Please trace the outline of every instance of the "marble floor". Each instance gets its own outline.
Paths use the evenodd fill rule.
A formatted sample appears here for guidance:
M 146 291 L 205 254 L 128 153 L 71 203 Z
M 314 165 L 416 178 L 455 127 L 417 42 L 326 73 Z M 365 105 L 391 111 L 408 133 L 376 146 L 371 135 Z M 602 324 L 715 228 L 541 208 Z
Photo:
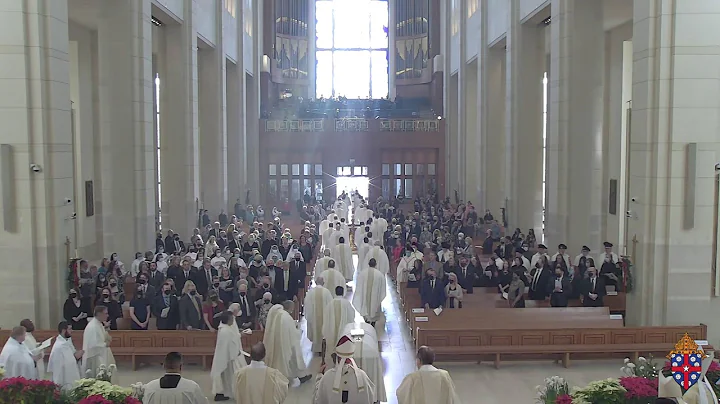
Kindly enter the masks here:
M 453 379 L 459 395 L 463 403 L 505 403 L 530 404 L 535 402 L 536 386 L 542 383 L 545 377 L 556 375 L 562 376 L 572 385 L 585 385 L 588 381 L 620 376 L 621 360 L 602 360 L 600 361 L 573 361 L 571 369 L 565 369 L 549 361 L 515 362 L 504 362 L 501 369 L 494 369 L 491 364 L 461 363 L 437 363 L 436 365 L 449 371 Z M 386 320 L 376 323 L 385 369 L 385 382 L 389 403 L 393 404 L 398 403 L 394 392 L 406 374 L 416 370 L 413 345 L 408 328 L 400 313 L 398 295 L 392 286 L 388 283 L 388 294 L 382 305 Z M 138 381 L 146 383 L 162 375 L 162 368 L 158 366 L 145 366 L 134 372 L 125 366 L 120 366 L 117 376 L 119 385 L 127 386 Z M 311 404 L 313 383 L 309 381 L 296 388 L 292 388 L 285 404 Z M 189 366 L 184 369 L 184 376 L 196 380 L 211 400 L 211 383 L 209 371 L 204 371 L 199 367 Z M 313 358 L 310 349 L 310 344 L 304 333 L 302 342 L 306 361 L 315 373 L 320 365 L 318 358 Z

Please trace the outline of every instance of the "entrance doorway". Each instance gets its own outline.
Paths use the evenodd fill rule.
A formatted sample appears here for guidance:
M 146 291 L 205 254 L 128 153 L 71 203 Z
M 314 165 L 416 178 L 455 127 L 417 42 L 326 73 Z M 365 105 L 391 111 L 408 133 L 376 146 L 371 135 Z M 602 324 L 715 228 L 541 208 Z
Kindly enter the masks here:
M 349 195 L 352 191 L 356 191 L 367 200 L 369 196 L 369 177 L 365 176 L 340 176 L 336 178 L 336 196 L 340 196 L 344 190 Z

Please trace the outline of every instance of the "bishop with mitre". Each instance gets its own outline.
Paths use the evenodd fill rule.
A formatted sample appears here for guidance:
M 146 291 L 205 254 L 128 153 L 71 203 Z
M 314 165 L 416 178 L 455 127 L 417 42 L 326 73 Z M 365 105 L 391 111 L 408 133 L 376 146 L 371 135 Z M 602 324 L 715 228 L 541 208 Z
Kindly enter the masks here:
M 324 310 L 333 298 L 329 290 L 324 287 L 324 279 L 322 276 L 317 278 L 315 287 L 311 289 L 306 293 L 304 303 L 304 312 L 307 322 L 307 337 L 312 343 L 312 353 L 322 353 L 323 338 L 322 331 L 323 326 Z
M 250 365 L 240 370 L 236 375 L 235 390 L 237 403 L 260 404 L 282 404 L 286 399 L 288 392 L 288 379 L 276 369 L 267 366 L 264 361 L 266 354 L 266 349 L 263 343 L 259 342 L 251 347 L 250 354 L 251 361 Z
M 5 369 L 5 378 L 22 377 L 28 379 L 38 379 L 38 374 L 35 362 L 41 357 L 38 355 L 33 356 L 28 348 L 23 343 L 26 337 L 26 330 L 24 326 L 19 326 L 12 329 L 10 336 L 0 353 L 0 366 Z
M 235 316 L 229 311 L 223 311 L 220 316 L 220 324 L 218 328 L 216 344 L 211 371 L 210 373 L 212 381 L 212 391 L 215 401 L 224 401 L 229 400 L 232 395 L 232 390 L 234 383 L 235 372 L 243 367 L 240 361 L 246 361 L 241 355 L 242 350 L 238 330 L 233 327 Z
M 382 317 L 382 302 L 386 295 L 386 280 L 385 275 L 376 268 L 377 264 L 376 259 L 370 258 L 368 266 L 365 270 L 359 272 L 356 281 L 356 289 L 354 294 L 352 303 L 355 308 L 364 319 L 372 325 Z
M 356 366 L 353 356 L 355 352 L 355 344 L 350 337 L 343 335 L 339 340 L 335 348 L 335 352 L 332 356 L 334 365 L 332 369 L 325 371 L 321 369 L 322 376 L 318 374 L 314 395 L 314 404 L 334 404 L 338 403 L 357 404 L 373 404 L 378 401 L 375 394 L 375 386 L 365 372 Z
M 61 321 L 58 326 L 58 331 L 59 335 L 56 338 L 50 354 L 47 366 L 47 372 L 51 373 L 51 380 L 58 385 L 64 390 L 70 390 L 73 386 L 75 382 L 81 379 L 80 368 L 78 361 L 83 357 L 83 350 L 76 350 L 71 338 L 72 334 L 72 326 L 66 321 Z
M 309 377 L 308 371 L 304 361 L 300 344 L 301 332 L 291 314 L 295 304 L 291 301 L 285 301 L 281 304 L 275 305 L 270 309 L 267 317 L 263 341 L 267 351 L 266 361 L 267 365 L 281 372 L 291 383 L 291 387 L 298 387 L 301 381 L 306 381 Z

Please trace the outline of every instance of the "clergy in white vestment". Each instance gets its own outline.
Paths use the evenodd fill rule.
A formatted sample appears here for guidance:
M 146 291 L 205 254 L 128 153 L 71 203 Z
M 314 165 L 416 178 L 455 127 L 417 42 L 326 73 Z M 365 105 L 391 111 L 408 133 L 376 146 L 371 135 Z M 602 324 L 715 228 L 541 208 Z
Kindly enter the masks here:
M 388 226 L 387 220 L 382 217 L 375 215 L 376 216 L 372 223 L 371 228 L 372 233 L 375 235 L 376 239 L 383 243 L 384 239 L 384 235 L 387 230 Z
M 377 263 L 375 259 L 371 258 L 367 267 L 357 274 L 355 291 L 353 295 L 352 304 L 361 316 L 368 322 L 374 325 L 382 316 L 382 302 L 386 295 L 386 279 L 384 274 L 377 269 Z
M 288 379 L 279 371 L 266 365 L 264 361 L 266 354 L 266 349 L 263 343 L 259 342 L 251 347 L 250 354 L 251 361 L 250 365 L 242 369 L 236 374 L 235 391 L 236 402 L 239 404 L 282 404 L 285 400 L 288 394 Z
M 106 327 L 108 312 L 107 307 L 99 305 L 94 308 L 94 316 L 88 323 L 83 334 L 83 353 L 81 369 L 83 377 L 90 377 L 94 378 L 98 373 L 100 365 L 108 366 L 115 363 L 112 353 L 109 346 L 111 340 Z
M 354 359 L 358 367 L 363 370 L 374 384 L 377 401 L 387 402 L 384 380 L 384 364 L 379 347 L 377 333 L 374 327 L 367 323 L 363 322 L 346 324 L 341 335 L 353 335 L 358 329 L 362 329 L 364 333 L 360 342 L 356 342 L 355 349 Z
M 178 352 L 171 352 L 166 355 L 163 363 L 165 371 L 165 375 L 158 379 L 153 380 L 144 386 L 143 404 L 207 404 L 208 401 L 199 385 L 195 381 L 181 377 L 182 367 L 182 355 Z
M 315 263 L 314 272 L 314 278 L 317 282 L 317 278 L 321 276 L 324 271 L 328 268 L 328 263 L 332 260 L 331 253 L 331 249 L 323 249 L 323 257 L 317 259 Z
M 366 237 L 364 237 L 361 244 L 358 244 L 357 252 L 358 254 L 358 271 L 363 270 L 365 266 L 366 258 L 369 252 L 372 247 L 370 244 L 370 240 Z
M 412 255 L 412 250 L 406 249 L 404 255 L 400 259 L 396 268 L 396 280 L 398 284 L 408 282 L 408 278 L 409 272 L 413 270 L 415 261 L 418 260 Z
M 235 372 L 241 368 L 241 361 L 246 361 L 241 355 L 242 348 L 240 342 L 238 330 L 231 325 L 235 322 L 235 317 L 229 310 L 221 313 L 220 318 L 221 322 L 218 328 L 216 344 L 211 371 L 210 373 L 212 381 L 212 392 L 215 397 L 215 401 L 222 401 L 229 400 L 232 395 L 232 391 L 234 384 L 234 378 Z
M 334 295 L 335 291 L 338 286 L 342 287 L 344 293 L 347 281 L 342 273 L 336 269 L 336 265 L 335 260 L 330 260 L 328 263 L 328 268 L 322 274 L 323 279 L 325 283 L 325 287 Z
M 321 353 L 323 340 L 322 329 L 325 308 L 333 298 L 329 290 L 324 287 L 324 279 L 322 276 L 317 278 L 315 287 L 311 289 L 306 293 L 304 301 L 304 312 L 307 322 L 307 337 L 312 343 L 312 353 Z
M 323 248 L 333 250 L 336 244 L 335 230 L 333 226 L 330 226 L 329 228 L 322 233 L 321 232 L 322 238 L 322 244 Z
M 421 346 L 418 350 L 416 359 L 417 361 L 418 370 L 406 376 L 398 388 L 396 392 L 398 404 L 460 404 L 461 402 L 456 392 L 454 384 L 448 372 L 434 367 L 433 364 L 435 357 L 434 351 L 430 348 L 426 346 Z
M 306 380 L 309 373 L 303 358 L 300 342 L 302 334 L 291 314 L 295 304 L 291 301 L 285 301 L 274 306 L 269 311 L 266 323 L 263 342 L 267 350 L 267 355 L 266 359 L 267 365 L 281 372 L 291 383 L 291 388 L 300 385 L 300 379 Z
M 23 319 L 20 324 L 21 326 L 25 327 L 26 331 L 26 335 L 25 339 L 23 343 L 28 349 L 32 355 L 39 355 L 39 357 L 36 361 L 36 365 L 38 373 L 38 379 L 42 380 L 45 379 L 45 365 L 44 360 L 45 352 L 41 350 L 38 350 L 39 345 L 33 334 L 35 327 L 33 322 L 29 319 Z
M 389 272 L 389 260 L 388 256 L 386 252 L 382 246 L 382 244 L 378 239 L 373 247 L 371 247 L 369 251 L 366 255 L 364 259 L 363 264 L 358 266 L 365 266 L 369 263 L 370 259 L 375 259 L 377 264 L 376 267 L 381 273 L 386 274 Z
M 355 310 L 350 301 L 344 298 L 344 287 L 338 286 L 335 290 L 335 297 L 329 303 L 324 310 L 323 325 L 322 331 L 327 347 L 332 347 L 336 345 L 338 340 L 342 334 L 342 331 L 346 325 L 355 321 Z M 329 362 L 332 350 L 328 349 L 324 360 Z
M 72 327 L 67 321 L 61 321 L 58 326 L 58 331 L 59 335 L 56 338 L 50 354 L 47 366 L 47 372 L 51 374 L 51 380 L 58 385 L 64 390 L 70 390 L 77 380 L 81 380 L 80 367 L 78 361 L 82 358 L 83 350 L 76 350 L 72 340 Z
M 326 218 L 327 219 L 324 219 L 320 222 L 318 230 L 321 235 L 329 228 L 331 222 Z
M 333 250 L 332 256 L 335 261 L 337 270 L 342 273 L 346 281 L 352 280 L 355 272 L 352 259 L 352 251 L 350 245 L 346 243 L 346 239 L 344 237 L 340 237 L 337 246 Z
M 36 365 L 36 360 L 40 357 L 39 355 L 33 356 L 27 347 L 23 343 L 26 337 L 26 330 L 23 326 L 19 326 L 12 329 L 10 336 L 0 353 L 0 367 L 4 368 L 5 372 L 4 378 L 22 377 L 28 379 L 38 379 L 38 375 Z
M 341 403 L 354 404 L 374 404 L 380 400 L 376 396 L 374 383 L 363 370 L 358 367 L 353 359 L 356 349 L 355 344 L 349 336 L 343 335 L 336 345 L 333 360 L 334 367 L 328 370 L 322 369 L 317 379 L 314 394 L 313 404 L 337 404 Z

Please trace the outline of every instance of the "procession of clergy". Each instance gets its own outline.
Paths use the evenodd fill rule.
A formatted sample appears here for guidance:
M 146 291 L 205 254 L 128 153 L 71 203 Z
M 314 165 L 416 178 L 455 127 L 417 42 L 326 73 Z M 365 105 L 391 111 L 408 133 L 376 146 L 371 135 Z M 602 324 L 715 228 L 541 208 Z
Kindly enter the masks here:
M 324 254 L 316 261 L 313 278 L 315 286 L 306 293 L 303 309 L 307 322 L 307 337 L 312 343 L 312 351 L 321 357 L 322 365 L 316 378 L 313 399 L 314 404 L 372 404 L 387 401 L 382 360 L 375 325 L 383 316 L 381 304 L 386 294 L 386 276 L 390 268 L 388 256 L 383 245 L 383 235 L 388 225 L 387 221 L 372 212 L 358 194 L 342 194 L 334 204 L 332 213 L 320 223 Z M 212 391 L 215 402 L 235 399 L 237 403 L 268 404 L 284 403 L 290 389 L 310 380 L 311 375 L 303 358 L 300 342 L 302 335 L 298 322 L 293 318 L 294 302 L 286 301 L 272 307 L 268 313 L 263 341 L 253 346 L 246 352 L 242 346 L 241 333 L 235 321 L 240 314 L 240 305 L 234 302 L 220 317 L 215 352 L 211 369 Z M 5 377 L 48 378 L 66 390 L 82 377 L 95 377 L 100 369 L 114 364 L 107 321 L 108 312 L 106 306 L 98 305 L 84 332 L 82 350 L 76 350 L 71 340 L 73 331 L 66 321 L 61 322 L 45 370 L 43 358 L 45 346 L 33 339 L 34 324 L 29 320 L 24 320 L 12 332 L 0 355 L 0 366 L 5 368 Z M 399 404 L 455 404 L 460 403 L 448 372 L 433 367 L 434 353 L 430 347 L 421 347 L 417 353 L 417 371 L 406 376 L 396 393 Z M 198 384 L 181 376 L 183 358 L 179 352 L 167 353 L 164 363 L 166 375 L 145 385 L 144 404 L 208 403 Z M 359 256 L 357 272 L 353 265 L 350 235 L 356 224 L 361 224 L 353 233 Z M 352 304 L 345 296 L 349 281 L 355 282 Z M 356 310 L 365 321 L 356 322 Z M 354 213 L 350 225 L 348 219 L 350 210 Z

